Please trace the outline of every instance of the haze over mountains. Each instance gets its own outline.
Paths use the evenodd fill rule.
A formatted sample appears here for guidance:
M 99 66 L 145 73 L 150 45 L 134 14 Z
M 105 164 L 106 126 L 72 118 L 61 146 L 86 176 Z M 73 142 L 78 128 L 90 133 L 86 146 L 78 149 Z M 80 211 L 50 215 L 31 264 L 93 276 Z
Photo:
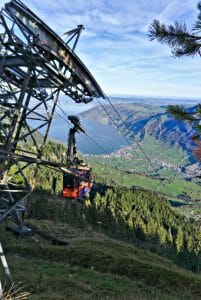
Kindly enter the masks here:
M 143 96 L 137 95 L 131 96 L 122 95 L 118 96 L 109 96 L 110 100 L 115 104 L 126 103 L 135 103 L 152 105 L 161 106 L 166 106 L 170 104 L 173 104 L 189 106 L 193 106 L 201 102 L 201 99 L 195 98 L 186 98 L 180 97 L 182 98 L 173 97 L 169 98 L 165 97 L 149 96 Z M 70 114 L 80 113 L 94 107 L 95 106 L 99 105 L 99 102 L 95 99 L 91 102 L 86 105 L 87 104 L 78 103 L 78 104 L 73 102 L 69 98 L 69 100 L 64 97 L 62 97 L 60 102 L 62 103 L 62 107 Z M 106 104 L 107 102 L 108 101 L 101 100 L 101 102 Z
M 136 103 L 145 104 L 162 106 L 166 106 L 170 104 L 182 105 L 187 106 L 192 106 L 198 104 L 200 101 L 201 103 L 201 99 L 196 98 L 178 97 L 170 97 L 172 98 L 167 97 L 149 96 L 134 95 L 134 96 L 123 95 L 122 95 L 113 96 L 109 97 L 114 104 L 117 103 Z

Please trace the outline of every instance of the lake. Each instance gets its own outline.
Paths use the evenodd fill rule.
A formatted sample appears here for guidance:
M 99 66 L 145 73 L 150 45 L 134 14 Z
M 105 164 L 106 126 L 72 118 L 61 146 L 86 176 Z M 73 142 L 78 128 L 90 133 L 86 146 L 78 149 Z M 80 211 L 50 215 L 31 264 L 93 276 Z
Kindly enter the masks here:
M 76 134 L 77 140 L 77 146 L 80 151 L 85 154 L 101 154 L 110 153 L 124 146 L 128 145 L 124 138 L 111 126 L 101 124 L 91 120 L 81 117 L 80 116 L 81 123 L 86 130 L 87 134 L 100 145 L 103 149 L 99 147 L 94 143 L 88 139 L 85 135 L 81 134 Z M 176 104 L 195 105 L 200 101 L 197 99 L 191 99 L 173 98 L 169 99 L 165 98 L 157 97 L 129 96 L 131 97 L 111 97 L 111 101 L 115 104 L 124 103 L 134 103 L 149 104 L 154 105 L 165 106 L 169 104 Z M 64 142 L 66 143 L 70 126 L 56 114 L 50 129 L 49 137 L 58 141 Z M 60 104 L 65 112 L 69 115 L 76 115 L 97 105 L 98 104 L 97 100 L 87 104 L 77 104 L 75 103 L 67 97 L 61 97 Z M 62 114 L 64 118 L 64 116 L 61 111 L 57 108 L 58 113 Z M 108 103 L 105 100 L 103 103 L 104 104 Z M 45 133 L 42 130 L 41 133 Z
M 85 134 L 79 133 L 76 134 L 78 150 L 85 154 L 101 154 L 110 153 L 119 148 L 123 146 L 128 145 L 124 138 L 111 126 L 100 124 L 94 121 L 81 117 L 80 116 L 80 120 L 87 133 L 87 135 L 97 142 L 101 147 L 99 147 L 93 142 L 87 138 Z M 68 133 L 70 126 L 63 120 L 57 117 L 54 119 L 50 130 L 49 137 L 58 141 L 66 142 L 68 137 Z

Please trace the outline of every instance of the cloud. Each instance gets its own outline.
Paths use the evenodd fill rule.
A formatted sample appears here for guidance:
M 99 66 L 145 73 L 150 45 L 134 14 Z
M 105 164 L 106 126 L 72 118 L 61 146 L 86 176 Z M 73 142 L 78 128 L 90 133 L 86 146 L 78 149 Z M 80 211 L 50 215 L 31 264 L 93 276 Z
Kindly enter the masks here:
M 193 23 L 198 12 L 196 9 L 197 0 L 154 0 L 150 1 L 144 0 L 64 0 L 57 1 L 53 0 L 24 0 L 24 3 L 32 9 L 37 14 L 55 31 L 60 35 L 80 24 L 84 25 L 86 29 L 81 36 L 76 51 L 100 84 L 108 93 L 135 94 L 151 94 L 162 95 L 173 94 L 177 95 L 181 94 L 199 96 L 200 92 L 199 73 L 199 65 L 196 59 L 185 58 L 183 59 L 177 59 L 173 58 L 170 50 L 166 45 L 162 45 L 155 41 L 150 42 L 147 36 L 147 29 L 154 18 L 166 23 L 171 23 L 175 20 L 185 20 L 189 26 Z M 0 0 L 1 5 L 6 1 Z

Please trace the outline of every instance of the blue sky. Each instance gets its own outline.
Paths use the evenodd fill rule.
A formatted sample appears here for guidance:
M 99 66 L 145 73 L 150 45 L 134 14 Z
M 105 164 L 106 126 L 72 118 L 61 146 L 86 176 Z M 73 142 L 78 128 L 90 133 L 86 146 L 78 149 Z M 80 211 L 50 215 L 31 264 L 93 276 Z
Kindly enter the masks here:
M 165 23 L 171 23 L 175 20 L 185 20 L 189 26 L 195 21 L 198 11 L 196 7 L 198 0 L 96 0 L 24 0 L 24 3 L 43 19 L 51 28 L 61 36 L 64 32 L 73 28 L 82 23 L 86 28 L 81 37 L 76 52 L 95 77 L 105 92 L 110 95 L 114 94 L 123 95 L 142 95 L 188 97 L 186 98 L 196 97 L 201 98 L 200 72 L 200 58 L 173 58 L 171 51 L 166 45 L 162 45 L 155 41 L 151 43 L 147 36 L 148 27 L 153 19 L 156 18 Z M 0 0 L 1 7 L 6 1 Z

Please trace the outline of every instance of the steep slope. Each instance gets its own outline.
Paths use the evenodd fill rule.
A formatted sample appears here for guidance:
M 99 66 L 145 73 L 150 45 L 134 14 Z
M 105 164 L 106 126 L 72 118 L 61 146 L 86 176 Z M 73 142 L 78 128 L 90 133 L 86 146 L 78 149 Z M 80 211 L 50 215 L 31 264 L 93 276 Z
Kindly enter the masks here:
M 1 227 L 1 237 L 3 238 L 5 247 L 9 254 L 8 257 L 9 264 L 16 282 L 23 282 L 25 290 L 31 293 L 31 299 L 133 299 L 200 299 L 201 295 L 201 276 L 183 270 L 177 267 L 171 262 L 145 250 L 140 249 L 122 242 L 113 240 L 102 234 L 97 233 L 89 229 L 77 229 L 67 225 L 46 221 L 30 220 L 29 225 L 33 227 L 37 232 L 36 236 L 28 239 L 17 239 L 12 234 L 6 233 Z M 62 231 L 62 237 L 68 245 L 64 246 L 52 245 L 51 240 L 43 239 L 44 232 L 50 236 Z
M 193 145 L 191 138 L 194 132 L 189 125 L 183 122 L 178 122 L 176 121 L 166 113 L 166 108 L 161 106 L 157 106 L 134 103 L 126 103 L 122 104 L 116 104 L 115 106 L 121 115 L 124 121 L 125 125 L 121 125 L 121 121 L 118 117 L 114 111 L 109 105 L 105 105 L 106 110 L 107 110 L 111 117 L 116 123 L 120 129 L 127 127 L 136 135 L 142 140 L 146 138 L 147 136 L 151 136 L 161 141 L 167 142 L 171 145 L 180 146 L 191 156 Z M 104 124 L 113 125 L 111 120 L 109 117 L 99 105 L 95 107 L 82 113 L 82 116 Z
M 90 199 L 86 201 L 84 206 L 78 204 L 77 208 L 66 200 L 38 191 L 33 194 L 27 217 L 26 225 L 30 226 L 35 232 L 35 236 L 28 239 L 15 238 L 11 233 L 6 233 L 3 227 L 0 228 L 1 239 L 8 257 L 10 267 L 16 282 L 22 281 L 26 290 L 31 293 L 31 299 L 158 299 L 201 299 L 201 276 L 176 266 L 173 262 L 199 272 L 200 236 L 194 221 L 188 222 L 176 213 L 165 200 L 157 194 L 146 191 L 123 189 L 113 186 L 108 189 L 107 185 L 97 182 L 93 189 Z M 172 259 L 172 261 L 166 260 L 166 256 Z M 162 256 L 153 253 L 159 252 Z

